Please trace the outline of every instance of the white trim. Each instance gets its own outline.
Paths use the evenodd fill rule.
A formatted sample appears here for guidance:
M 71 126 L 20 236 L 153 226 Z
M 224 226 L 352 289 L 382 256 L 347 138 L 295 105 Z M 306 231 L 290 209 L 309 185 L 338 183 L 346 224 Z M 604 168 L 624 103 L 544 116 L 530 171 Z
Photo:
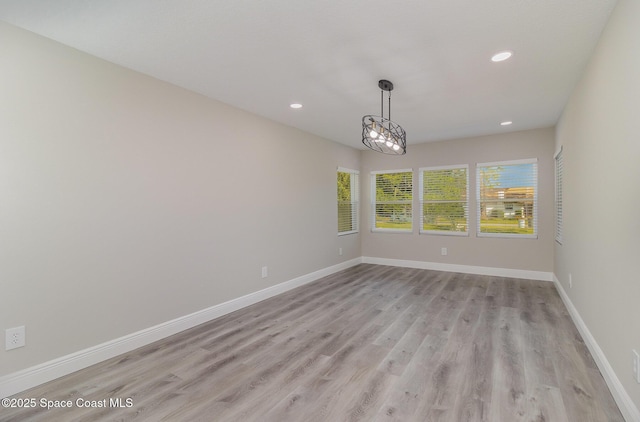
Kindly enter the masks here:
M 469 236 L 469 230 L 470 218 L 469 214 L 470 204 L 470 192 L 469 188 L 470 182 L 470 170 L 468 164 L 457 165 L 426 167 L 419 168 L 418 175 L 419 188 L 418 195 L 418 202 L 420 207 L 419 212 L 419 234 L 458 236 Z M 424 172 L 444 170 L 458 170 L 460 169 L 465 169 L 466 181 L 466 197 L 465 201 L 450 201 L 464 204 L 466 213 L 466 231 L 462 232 L 441 230 L 424 230 L 424 206 L 426 201 L 424 199 Z M 438 201 L 433 201 L 430 203 L 438 203 Z
M 350 174 L 350 189 L 351 199 L 350 203 L 352 207 L 351 220 L 351 224 L 352 230 L 340 232 L 340 216 L 337 214 L 338 224 L 338 229 L 337 236 L 359 233 L 360 225 L 360 184 L 359 171 L 338 167 L 336 175 L 339 173 L 343 173 Z M 338 198 L 337 203 L 338 209 L 339 209 L 341 201 Z M 355 208 L 355 213 L 353 212 L 353 208 Z M 353 229 L 354 225 L 356 229 Z
M 370 232 L 375 233 L 382 233 L 409 234 L 413 234 L 413 228 L 411 229 L 403 229 L 383 228 L 371 228 Z
M 553 273 L 541 271 L 524 270 L 501 268 L 476 266 L 420 261 L 416 261 L 370 257 L 362 257 L 362 263 L 383 265 L 432 270 L 494 276 L 527 279 L 545 281 L 553 281 Z
M 266 299 L 361 263 L 376 264 L 454 272 L 538 280 L 554 282 L 564 303 L 590 351 L 626 421 L 640 421 L 640 412 L 620 382 L 602 351 L 554 274 L 549 272 L 473 266 L 369 257 L 360 257 L 316 271 L 224 303 L 122 337 L 93 347 L 88 348 L 0 378 L 0 398 L 4 398 L 135 349 Z
M 338 236 L 342 236 L 346 235 L 355 234 L 359 233 L 359 230 L 351 230 L 353 231 L 338 232 L 337 234 Z
M 424 230 L 419 232 L 420 235 L 425 235 L 448 236 L 469 237 L 469 233 L 468 231 L 464 232 L 453 231 L 437 230 Z
M 397 169 L 387 170 L 375 171 L 371 171 L 371 173 L 369 174 L 375 175 L 380 174 L 399 173 L 405 173 L 409 172 L 413 173 L 413 169 L 411 168 L 407 168 L 409 169 Z
M 141 347 L 248 306 L 345 269 L 352 267 L 361 263 L 361 258 L 356 258 L 293 279 L 267 288 L 193 313 L 80 351 L 7 375 L 0 378 L 0 398 L 4 398 L 87 367 Z
M 457 165 L 450 165 L 440 166 L 426 167 L 422 167 L 418 168 L 419 172 L 427 170 L 446 170 L 464 168 L 469 169 L 469 164 L 461 164 Z
M 554 159 L 558 157 L 557 156 L 561 153 L 562 153 L 563 149 L 563 146 L 559 146 L 561 147 L 554 153 Z
M 415 175 L 412 168 L 408 169 L 375 171 L 370 172 L 370 228 L 371 232 L 390 233 L 398 233 L 413 234 L 414 226 L 415 212 L 414 201 L 415 197 L 414 192 L 414 181 Z M 388 204 L 392 202 L 389 201 L 377 201 L 377 181 L 376 175 L 381 174 L 391 174 L 394 173 L 411 173 L 411 200 L 397 201 L 392 201 L 396 204 L 409 204 L 411 207 L 411 228 L 407 229 L 385 228 L 380 228 L 376 227 L 376 205 L 380 203 Z
M 357 170 L 341 167 L 337 167 L 337 172 L 341 172 L 355 174 L 359 174 L 359 170 Z
M 563 240 L 563 206 L 562 195 L 563 191 L 564 171 L 563 156 L 562 154 L 563 150 L 562 145 L 554 157 L 554 212 L 555 216 L 554 221 L 555 241 L 562 246 Z M 560 203 L 558 200 L 560 195 Z M 561 189 L 558 189 L 559 185 Z
M 538 239 L 538 234 L 528 234 L 506 233 L 495 233 L 479 232 L 475 235 L 480 238 L 484 237 L 503 238 L 527 239 Z
M 539 211 L 538 202 L 539 179 L 538 158 L 526 159 L 487 163 L 476 163 L 476 237 L 521 238 L 538 239 L 538 215 Z M 533 200 L 522 200 L 522 202 L 532 202 L 533 206 L 533 234 L 502 233 L 486 232 L 482 232 L 481 212 L 483 199 L 481 196 L 481 182 L 482 178 L 480 177 L 481 167 L 495 167 L 504 166 L 521 165 L 524 164 L 533 164 L 533 174 L 535 183 L 534 188 L 534 196 Z M 510 199 L 508 200 L 503 199 L 502 203 L 511 202 L 521 202 L 518 200 Z M 483 201 L 486 202 L 494 202 L 492 201 Z
M 631 398 L 615 373 L 604 353 L 601 349 L 561 284 L 554 273 L 553 280 L 560 295 L 574 323 L 578 329 L 584 341 L 592 355 L 610 390 L 625 420 L 631 422 L 635 421 L 640 422 L 640 411 Z
M 506 165 L 530 164 L 537 163 L 539 159 L 535 158 L 529 158 L 531 159 L 527 159 L 511 160 L 494 162 L 482 163 L 478 163 L 477 162 L 476 167 L 488 167 Z

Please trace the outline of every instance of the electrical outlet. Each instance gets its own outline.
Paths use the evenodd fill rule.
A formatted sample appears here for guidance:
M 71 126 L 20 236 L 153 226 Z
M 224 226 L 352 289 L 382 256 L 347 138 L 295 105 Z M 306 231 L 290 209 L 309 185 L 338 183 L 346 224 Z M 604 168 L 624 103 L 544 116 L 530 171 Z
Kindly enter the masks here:
M 343 249 L 341 248 L 339 248 L 339 255 L 342 256 L 343 254 Z
M 570 272 L 569 277 L 569 287 L 572 288 L 572 275 Z
M 267 266 L 263 266 L 262 269 L 262 278 L 267 278 L 268 276 L 268 268 Z
M 635 379 L 637 383 L 640 383 L 640 356 L 636 350 L 632 350 L 633 367 L 634 379 Z
M 448 253 L 448 249 L 446 247 L 442 247 L 441 250 L 441 254 L 442 256 L 446 256 Z
M 6 342 L 5 349 L 10 350 L 26 346 L 25 345 L 25 326 L 18 327 L 12 328 L 5 330 L 5 336 Z

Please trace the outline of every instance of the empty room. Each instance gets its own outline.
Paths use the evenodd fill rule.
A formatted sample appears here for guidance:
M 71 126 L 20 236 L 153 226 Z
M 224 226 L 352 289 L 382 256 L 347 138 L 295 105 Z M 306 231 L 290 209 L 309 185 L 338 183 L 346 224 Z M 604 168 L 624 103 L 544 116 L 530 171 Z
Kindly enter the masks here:
M 640 422 L 640 280 L 635 262 L 640 256 L 640 4 L 638 0 L 339 1 L 99 0 L 0 0 L 0 325 L 5 341 L 0 353 L 0 421 L 463 421 Z

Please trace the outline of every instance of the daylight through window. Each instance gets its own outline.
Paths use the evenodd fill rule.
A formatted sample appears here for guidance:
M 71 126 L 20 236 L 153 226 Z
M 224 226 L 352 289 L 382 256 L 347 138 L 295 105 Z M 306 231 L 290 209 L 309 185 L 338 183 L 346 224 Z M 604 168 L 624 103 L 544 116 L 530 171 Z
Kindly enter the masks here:
M 537 159 L 492 163 L 477 164 L 477 208 L 478 236 L 533 237 L 537 237 Z
M 359 205 L 359 176 L 358 171 L 342 168 L 338 168 L 337 175 L 337 181 L 338 235 L 357 233 L 359 229 L 358 213 Z
M 373 172 L 371 177 L 372 183 L 372 205 L 374 218 L 372 224 L 372 230 L 377 231 L 395 231 L 408 232 L 412 231 L 412 221 L 413 215 L 412 211 L 413 195 L 413 173 L 411 169 L 406 170 L 401 170 L 378 172 Z
M 420 188 L 421 220 L 420 233 L 468 235 L 468 165 L 453 166 L 424 168 L 420 169 Z

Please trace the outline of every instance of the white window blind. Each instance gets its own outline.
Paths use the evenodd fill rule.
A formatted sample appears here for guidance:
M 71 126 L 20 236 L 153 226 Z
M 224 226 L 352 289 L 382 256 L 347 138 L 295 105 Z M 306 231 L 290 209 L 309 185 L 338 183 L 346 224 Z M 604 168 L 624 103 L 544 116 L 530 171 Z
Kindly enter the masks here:
M 562 147 L 555 157 L 555 170 L 556 182 L 555 197 L 556 219 L 556 229 L 555 238 L 558 243 L 562 244 L 563 228 L 563 162 Z
M 413 215 L 412 211 L 413 197 L 413 173 L 411 169 L 406 170 L 399 170 L 379 172 L 373 172 L 371 176 L 372 194 L 372 214 L 374 217 L 372 220 L 372 230 L 377 231 L 398 231 L 403 232 L 412 231 L 412 223 Z
M 359 206 L 359 171 L 342 168 L 338 168 L 337 175 L 337 189 L 338 229 L 338 235 L 343 235 L 355 233 L 359 232 L 359 220 L 358 216 Z
M 537 238 L 537 159 L 524 160 L 477 164 L 477 236 L 522 237 Z
M 420 168 L 420 188 L 421 224 L 420 233 L 463 235 L 468 235 L 468 164 L 455 166 Z

